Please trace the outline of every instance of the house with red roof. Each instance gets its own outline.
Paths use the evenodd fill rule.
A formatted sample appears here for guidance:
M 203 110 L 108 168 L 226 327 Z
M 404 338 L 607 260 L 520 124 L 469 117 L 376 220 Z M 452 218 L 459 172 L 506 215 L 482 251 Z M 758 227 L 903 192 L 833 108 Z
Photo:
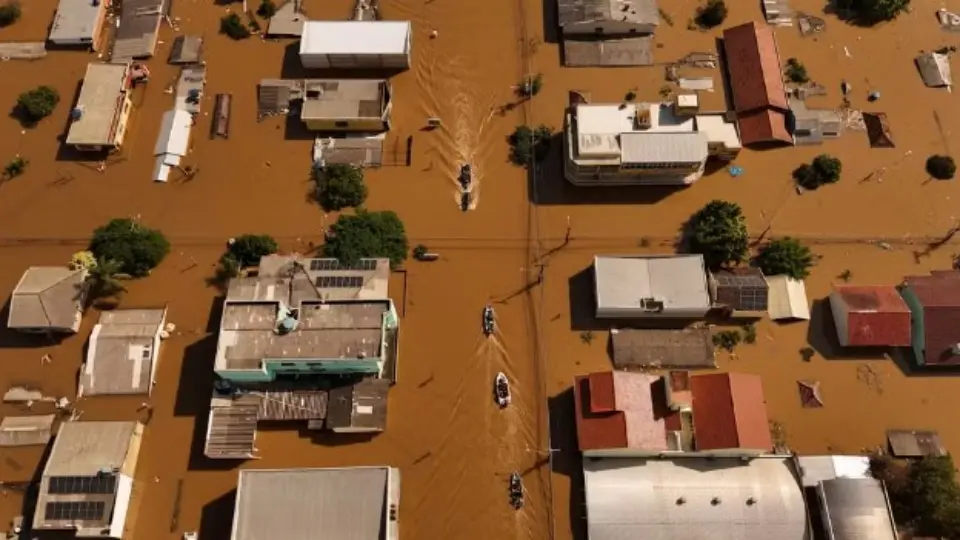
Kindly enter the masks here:
M 776 39 L 773 29 L 767 24 L 751 22 L 723 30 L 723 49 L 727 73 L 742 144 L 747 145 L 762 143 L 780 143 L 793 144 L 794 140 L 788 129 L 788 119 L 790 111 Z
M 588 457 L 715 456 L 756 456 L 770 452 L 773 447 L 761 382 L 759 376 L 739 373 L 722 373 L 690 376 L 688 372 L 673 372 L 663 377 L 618 371 L 594 373 L 576 378 L 574 384 L 577 432 L 580 450 Z
M 836 285 L 831 293 L 829 300 L 840 345 L 844 347 L 906 347 L 911 345 L 911 311 L 894 286 L 878 286 Z
M 952 271 L 935 271 L 927 276 L 906 277 L 899 290 L 912 315 L 912 348 L 918 365 L 927 367 L 960 365 L 960 272 Z

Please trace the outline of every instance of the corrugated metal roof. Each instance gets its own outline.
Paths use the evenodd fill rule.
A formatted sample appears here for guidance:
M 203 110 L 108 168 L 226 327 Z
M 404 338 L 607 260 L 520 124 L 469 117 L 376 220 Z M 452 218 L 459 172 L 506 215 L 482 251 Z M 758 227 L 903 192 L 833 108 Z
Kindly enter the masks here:
M 917 66 L 924 84 L 929 87 L 940 87 L 952 85 L 952 79 L 951 68 L 948 55 L 933 52 L 920 55 L 914 59 Z
M 91 334 L 85 361 L 80 373 L 78 395 L 116 395 L 149 394 L 152 389 L 155 362 L 159 360 L 159 335 L 165 320 L 166 308 L 152 309 L 135 309 L 104 312 Z
M 0 447 L 42 446 L 48 443 L 52 435 L 52 426 L 55 419 L 55 414 L 34 416 L 10 416 L 4 417 L 0 426 Z
M 8 327 L 16 329 L 21 328 L 33 329 L 38 328 L 47 328 L 57 331 L 77 331 L 80 323 L 82 303 L 82 295 L 86 274 L 84 270 L 71 270 L 65 267 L 31 267 L 24 273 L 12 294 L 7 322 Z
M 125 422 L 73 421 L 61 424 L 50 455 L 44 470 L 44 476 L 84 476 L 95 475 L 100 471 L 123 467 L 128 457 L 131 441 L 137 429 L 137 422 Z
M 395 508 L 400 501 L 391 496 L 390 484 L 398 482 L 399 470 L 387 467 L 358 467 L 335 469 L 244 470 L 240 472 L 231 540 L 262 540 L 274 538 L 288 540 L 307 540 L 321 537 L 339 540 L 377 540 L 386 537 L 388 507 Z
M 165 0 L 123 0 L 119 21 L 111 57 L 115 61 L 120 60 L 124 61 L 152 56 L 155 52 L 159 30 L 162 18 L 167 12 L 170 4 Z
M 680 163 L 684 164 L 701 163 L 705 161 L 708 153 L 707 138 L 704 134 L 698 132 L 690 133 L 654 132 L 629 132 L 620 134 L 620 139 L 622 154 L 622 161 L 624 165 L 635 164 L 665 164 Z
M 558 0 L 558 22 L 561 27 L 568 25 L 606 21 L 639 25 L 658 25 L 660 21 L 658 6 L 656 0 L 635 0 L 628 2 L 621 0 Z
M 358 55 L 403 54 L 409 53 L 411 26 L 410 21 L 307 21 L 304 25 L 299 49 L 301 55 Z
M 784 275 L 778 276 L 765 276 L 769 287 L 769 299 L 768 314 L 772 320 L 810 320 L 810 310 L 803 280 L 796 280 Z
M 179 36 L 175 39 L 170 53 L 169 64 L 186 64 L 200 62 L 203 49 L 203 38 L 199 36 Z
M 878 480 L 871 478 L 836 478 L 822 482 L 819 486 L 818 491 L 826 510 L 824 514 L 826 525 L 833 540 L 897 540 L 898 536 L 883 485 Z
M 670 256 L 633 257 L 627 256 L 597 256 L 594 260 L 594 267 L 597 309 L 620 309 L 640 312 L 642 299 L 649 299 L 663 303 L 662 315 L 670 316 L 670 310 L 708 310 L 710 303 L 704 262 L 702 255 L 674 255 Z
M 716 367 L 715 351 L 708 328 L 687 328 L 678 330 L 660 329 L 611 329 L 612 356 L 614 366 L 618 369 L 668 368 L 689 369 Z
M 665 540 L 717 538 L 745 540 L 807 540 L 811 539 L 804 498 L 788 458 L 766 457 L 745 461 L 735 458 L 706 458 L 684 457 L 675 459 L 656 459 L 620 458 L 584 460 L 583 465 L 589 540 Z
M 238 406 L 215 407 L 211 408 L 206 438 L 204 456 L 215 459 L 244 459 L 253 458 L 255 453 L 254 441 L 255 443 L 259 405 L 236 405 Z

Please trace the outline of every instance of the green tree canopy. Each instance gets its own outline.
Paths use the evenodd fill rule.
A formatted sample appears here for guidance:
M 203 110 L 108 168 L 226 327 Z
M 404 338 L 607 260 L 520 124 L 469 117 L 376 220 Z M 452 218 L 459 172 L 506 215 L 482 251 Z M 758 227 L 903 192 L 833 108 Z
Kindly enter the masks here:
M 104 298 L 120 295 L 125 289 L 116 276 L 122 269 L 122 265 L 117 261 L 105 259 L 101 259 L 96 261 L 87 268 L 88 272 L 86 283 L 88 293 L 87 298 L 91 302 Z
M 314 168 L 314 178 L 316 185 L 316 198 L 325 211 L 336 211 L 349 207 L 359 207 L 364 203 L 368 192 L 364 180 L 363 169 L 352 165 L 344 164 L 333 164 L 320 168 Z
M 21 7 L 18 1 L 10 1 L 0 6 L 0 28 L 12 25 L 21 17 Z
M 707 0 L 706 4 L 698 9 L 695 21 L 700 27 L 710 29 L 721 25 L 725 20 L 728 14 L 728 10 L 724 0 Z
M 801 84 L 808 82 L 809 78 L 806 68 L 797 58 L 789 58 L 786 64 L 785 73 L 790 82 Z
M 40 86 L 32 90 L 20 94 L 17 101 L 17 107 L 18 111 L 27 122 L 35 123 L 52 114 L 60 100 L 59 94 L 57 90 L 48 86 Z
M 327 240 L 323 247 L 324 256 L 336 258 L 346 264 L 353 264 L 364 258 L 389 258 L 392 266 L 398 266 L 406 259 L 408 251 L 408 242 L 403 223 L 393 211 L 370 212 L 359 208 L 356 215 L 341 215 L 331 227 Z
M 507 140 L 510 146 L 510 161 L 516 165 L 523 166 L 528 166 L 534 161 L 541 161 L 548 155 L 551 139 L 554 133 L 551 127 L 541 125 L 534 129 L 524 125 L 517 127 Z
M 887 456 L 876 458 L 871 461 L 871 468 L 874 476 L 884 481 L 888 490 L 896 520 L 899 525 L 911 528 L 916 536 L 955 538 L 960 530 L 960 488 L 956 481 L 954 464 L 950 455 L 945 456 L 929 456 L 913 462 L 898 462 Z
M 928 174 L 932 177 L 939 180 L 948 180 L 954 178 L 956 171 L 956 165 L 952 157 L 944 155 L 933 155 L 928 158 L 925 167 Z
M 852 12 L 855 21 L 864 24 L 870 25 L 894 19 L 901 13 L 908 9 L 910 5 L 910 0 L 841 0 L 838 3 L 842 8 Z
M 247 38 L 252 34 L 238 14 L 234 13 L 230 13 L 222 17 L 220 21 L 220 33 L 226 35 L 232 39 L 237 40 L 241 40 Z
M 749 247 L 749 240 L 745 220 L 740 206 L 733 202 L 714 200 L 695 213 L 689 223 L 688 237 L 689 247 L 692 252 L 703 255 L 707 266 L 713 270 L 726 266 L 738 264 L 746 258 Z
M 115 219 L 95 230 L 89 248 L 99 261 L 112 261 L 118 264 L 120 272 L 137 277 L 147 276 L 152 269 L 159 265 L 170 251 L 170 244 L 161 232 L 145 227 L 130 219 Z
M 261 257 L 272 254 L 277 252 L 279 248 L 277 243 L 271 236 L 265 235 L 243 235 L 233 239 L 232 243 L 228 246 L 228 253 L 241 267 L 258 266 Z
M 764 274 L 769 276 L 778 275 L 786 275 L 797 280 L 806 278 L 809 274 L 809 270 L 814 263 L 814 257 L 810 249 L 794 238 L 787 237 L 774 240 L 760 250 L 755 262 Z
M 272 18 L 276 13 L 277 9 L 277 5 L 271 0 L 261 0 L 260 4 L 257 10 L 257 15 L 267 19 Z
M 833 157 L 826 154 L 821 154 L 814 158 L 811 164 L 804 164 L 794 170 L 793 175 L 794 180 L 802 187 L 809 190 L 814 190 L 825 184 L 831 184 L 839 181 L 842 170 L 842 165 L 839 159 Z

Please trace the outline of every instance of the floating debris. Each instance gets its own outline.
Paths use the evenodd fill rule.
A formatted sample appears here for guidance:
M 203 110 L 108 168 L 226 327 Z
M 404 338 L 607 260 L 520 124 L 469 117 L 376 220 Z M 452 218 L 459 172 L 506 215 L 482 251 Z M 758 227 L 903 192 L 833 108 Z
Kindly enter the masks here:
M 693 52 L 680 59 L 678 64 L 699 68 L 710 69 L 715 69 L 718 64 L 718 59 L 716 54 L 707 52 Z
M 677 81 L 680 88 L 687 90 L 712 92 L 714 89 L 714 85 L 712 77 L 696 77 L 694 78 L 681 78 Z
M 741 176 L 744 172 L 743 168 L 737 165 L 733 165 L 728 168 L 728 173 L 733 177 L 737 177 Z
M 823 31 L 826 27 L 826 23 L 824 19 L 803 13 L 798 13 L 797 15 L 799 28 L 802 36 L 806 37 Z
M 937 52 L 920 54 L 914 59 L 923 82 L 928 87 L 933 88 L 950 87 L 952 83 L 951 69 L 948 56 Z
M 960 31 L 960 16 L 943 8 L 942 8 L 937 11 L 937 17 L 942 29 L 950 31 Z

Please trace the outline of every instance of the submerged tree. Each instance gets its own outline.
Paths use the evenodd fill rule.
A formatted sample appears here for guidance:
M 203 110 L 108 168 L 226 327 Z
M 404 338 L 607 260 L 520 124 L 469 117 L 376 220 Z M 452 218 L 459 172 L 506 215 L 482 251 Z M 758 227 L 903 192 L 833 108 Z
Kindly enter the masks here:
M 22 13 L 20 3 L 15 1 L 10 1 L 0 6 L 0 28 L 9 26 L 18 21 Z
M 24 173 L 29 162 L 20 156 L 16 156 L 4 167 L 3 176 L 7 179 L 11 179 L 21 175 Z
M 932 177 L 939 180 L 948 180 L 954 178 L 956 171 L 956 165 L 952 157 L 944 155 L 933 155 L 928 158 L 925 167 L 928 174 Z
M 359 208 L 355 215 L 341 215 L 330 228 L 323 250 L 325 256 L 335 258 L 346 264 L 354 264 L 364 258 L 389 258 L 392 266 L 399 266 L 408 256 L 408 242 L 403 224 L 395 212 L 389 211 L 370 212 Z
M 749 248 L 749 239 L 742 210 L 736 203 L 718 200 L 714 200 L 698 211 L 691 219 L 688 225 L 688 239 L 690 251 L 703 255 L 706 264 L 712 271 L 726 266 L 739 264 L 746 258 Z
M 809 77 L 805 66 L 796 58 L 788 58 L 785 69 L 785 73 L 789 81 L 794 83 L 801 84 L 809 82 Z
M 57 90 L 48 86 L 40 86 L 32 90 L 20 94 L 17 101 L 17 111 L 27 123 L 35 123 L 52 114 L 60 100 L 59 94 Z
M 227 253 L 238 263 L 241 268 L 258 265 L 262 257 L 276 253 L 279 248 L 277 243 L 274 238 L 268 235 L 253 235 L 249 234 L 234 238 L 229 245 Z
M 268 19 L 273 17 L 276 13 L 277 9 L 277 5 L 271 0 L 262 0 L 257 10 L 257 15 L 264 18 Z
M 960 528 L 960 489 L 955 478 L 955 469 L 951 456 L 928 456 L 913 462 L 897 462 L 887 454 L 871 460 L 871 470 L 874 476 L 884 481 L 888 490 L 893 511 L 898 524 L 910 528 L 916 536 L 955 538 Z
M 364 176 L 363 169 L 352 165 L 344 164 L 333 164 L 320 168 L 314 168 L 314 178 L 316 185 L 316 198 L 325 211 L 337 211 L 344 208 L 361 206 L 367 198 L 367 188 L 364 182 Z
M 86 281 L 87 293 L 87 297 L 90 302 L 101 299 L 115 296 L 126 290 L 117 278 L 117 274 L 121 273 L 122 268 L 122 264 L 118 261 L 106 259 L 100 259 L 87 267 L 88 274 Z
M 794 238 L 787 237 L 774 240 L 761 249 L 755 261 L 757 265 L 765 275 L 771 276 L 776 275 L 785 275 L 798 280 L 806 278 L 809 274 L 809 270 L 814 263 L 814 257 L 810 249 Z
M 726 19 L 728 12 L 727 7 L 724 0 L 707 0 L 706 4 L 698 9 L 695 21 L 699 27 L 709 29 L 714 28 L 722 24 Z
M 507 140 L 510 146 L 510 162 L 520 166 L 528 166 L 535 161 L 542 161 L 548 154 L 554 132 L 549 126 L 541 125 L 534 129 L 524 125 L 517 127 Z
M 130 219 L 115 219 L 95 230 L 89 248 L 99 261 L 112 261 L 119 264 L 119 272 L 137 277 L 145 276 L 163 260 L 170 251 L 170 244 L 160 231 L 145 227 Z
M 825 184 L 831 184 L 839 181 L 842 170 L 842 164 L 839 159 L 833 157 L 825 154 L 816 156 L 811 164 L 804 164 L 793 171 L 793 178 L 798 184 L 805 189 L 814 190 Z
M 535 75 L 525 77 L 517 86 L 516 90 L 517 96 L 523 99 L 529 99 L 539 94 L 543 85 L 543 76 L 539 73 Z
M 240 16 L 235 13 L 230 13 L 221 18 L 220 23 L 220 33 L 226 35 L 232 39 L 237 40 L 247 39 L 251 34 L 250 29 L 243 22 Z
M 885 21 L 893 20 L 901 13 L 907 10 L 910 5 L 910 0 L 840 0 L 838 3 L 841 8 L 850 12 L 853 16 L 854 21 L 863 24 L 870 25 Z

